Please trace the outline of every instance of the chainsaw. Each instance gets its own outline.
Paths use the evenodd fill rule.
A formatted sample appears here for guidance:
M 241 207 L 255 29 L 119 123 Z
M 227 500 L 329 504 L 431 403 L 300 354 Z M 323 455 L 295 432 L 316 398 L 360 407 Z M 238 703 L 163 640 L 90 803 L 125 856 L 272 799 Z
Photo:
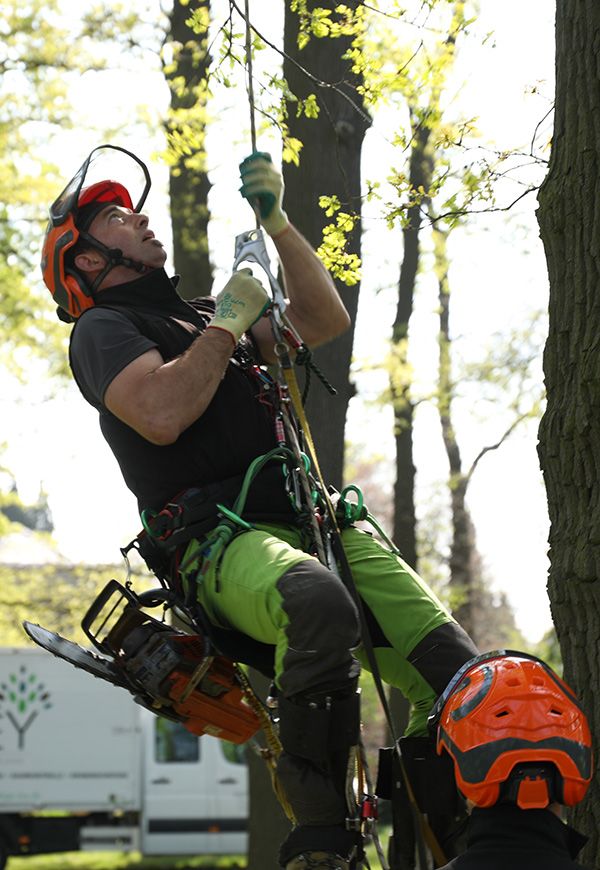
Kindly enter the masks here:
M 214 654 L 209 639 L 201 634 L 188 634 L 150 616 L 144 609 L 164 602 L 164 590 L 154 590 L 140 594 L 112 579 L 99 594 L 86 613 L 80 625 L 95 649 L 85 648 L 41 626 L 25 621 L 23 626 L 30 639 L 52 654 L 93 675 L 130 692 L 137 703 L 160 716 L 181 722 L 186 729 L 197 735 L 209 734 L 238 744 L 248 741 L 259 729 L 262 721 L 247 702 L 245 690 L 234 663 L 223 656 Z

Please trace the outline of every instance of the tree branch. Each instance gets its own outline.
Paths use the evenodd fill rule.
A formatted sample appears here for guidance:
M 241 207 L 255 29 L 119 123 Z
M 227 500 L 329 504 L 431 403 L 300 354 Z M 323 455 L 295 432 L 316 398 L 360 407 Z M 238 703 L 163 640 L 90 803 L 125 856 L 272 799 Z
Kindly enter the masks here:
M 251 22 L 248 22 L 248 26 L 262 41 L 283 58 L 293 65 L 306 77 L 318 87 L 322 89 L 332 90 L 348 102 L 361 118 L 370 126 L 372 121 L 369 115 L 343 90 L 336 85 L 332 83 L 321 80 L 300 64 L 292 57 L 287 54 L 284 50 L 279 48 L 270 41 L 260 32 L 256 28 Z M 234 0 L 229 0 L 231 8 L 233 7 L 244 21 L 246 20 L 245 15 Z
M 465 476 L 465 488 L 467 487 L 478 464 L 486 453 L 497 450 L 512 433 L 521 422 L 530 416 L 529 412 L 526 412 L 519 415 L 507 429 L 496 443 L 482 448 L 474 460 Z

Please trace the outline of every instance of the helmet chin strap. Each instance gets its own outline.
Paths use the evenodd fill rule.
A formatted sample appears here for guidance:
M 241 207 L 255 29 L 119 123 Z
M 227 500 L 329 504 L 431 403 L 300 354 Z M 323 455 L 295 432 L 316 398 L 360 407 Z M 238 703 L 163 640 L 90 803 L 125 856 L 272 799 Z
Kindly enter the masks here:
M 122 265 L 132 269 L 141 274 L 148 270 L 148 266 L 142 262 L 134 260 L 124 255 L 121 249 L 115 248 L 109 248 L 89 234 L 81 231 L 80 236 L 107 258 L 107 262 L 105 266 L 93 282 L 90 289 L 92 295 L 97 290 L 102 282 L 111 270 L 117 266 Z

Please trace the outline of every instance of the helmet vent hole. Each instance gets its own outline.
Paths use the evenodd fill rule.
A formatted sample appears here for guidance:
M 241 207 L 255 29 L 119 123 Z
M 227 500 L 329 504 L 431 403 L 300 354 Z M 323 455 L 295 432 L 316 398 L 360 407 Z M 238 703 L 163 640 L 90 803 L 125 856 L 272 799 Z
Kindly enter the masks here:
M 507 709 L 505 709 L 495 714 L 496 716 L 496 718 L 501 718 L 509 715 L 509 710 Z
M 512 687 L 516 687 L 520 685 L 520 682 L 518 678 L 514 677 L 507 679 L 507 685 L 511 686 Z
M 562 716 L 562 711 L 554 708 L 551 708 L 549 712 L 553 715 L 556 716 Z

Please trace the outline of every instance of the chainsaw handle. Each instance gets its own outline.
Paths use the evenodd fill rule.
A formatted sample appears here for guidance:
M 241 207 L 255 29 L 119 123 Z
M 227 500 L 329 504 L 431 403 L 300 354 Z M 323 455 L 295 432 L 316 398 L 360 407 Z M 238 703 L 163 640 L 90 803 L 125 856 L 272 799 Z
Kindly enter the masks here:
M 139 604 L 138 596 L 115 579 L 111 579 L 101 591 L 86 612 L 81 622 L 81 627 L 85 635 L 98 650 L 105 654 L 113 655 L 112 650 L 97 637 L 120 606 L 122 610 L 128 604 L 138 608 Z M 98 625 L 96 625 L 101 616 L 103 617 Z M 115 599 L 110 607 L 111 599 Z

